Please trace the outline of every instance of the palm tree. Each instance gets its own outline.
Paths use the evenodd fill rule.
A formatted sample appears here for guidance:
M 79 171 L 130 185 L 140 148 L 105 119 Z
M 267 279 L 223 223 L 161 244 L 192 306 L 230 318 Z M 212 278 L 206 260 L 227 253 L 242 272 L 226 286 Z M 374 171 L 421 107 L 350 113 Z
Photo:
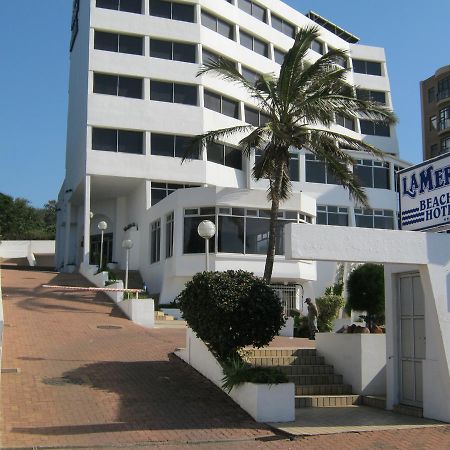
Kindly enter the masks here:
M 254 84 L 245 79 L 231 62 L 222 58 L 207 61 L 199 70 L 198 76 L 211 73 L 245 88 L 267 117 L 267 121 L 260 126 L 244 125 L 210 131 L 195 138 L 194 143 L 204 145 L 226 139 L 232 135 L 244 136 L 239 143 L 242 151 L 249 157 L 254 148 L 263 152 L 252 170 L 256 180 L 266 178 L 269 182 L 267 195 L 271 205 L 269 238 L 264 277 L 267 283 L 271 281 L 277 238 L 277 214 L 281 203 L 290 197 L 291 183 L 289 173 L 290 147 L 305 148 L 319 160 L 326 163 L 330 171 L 349 192 L 353 199 L 364 206 L 368 205 L 367 196 L 350 168 L 356 162 L 344 149 L 364 151 L 382 157 L 382 151 L 366 143 L 329 129 L 337 114 L 355 119 L 361 118 L 384 123 L 395 123 L 396 119 L 393 112 L 381 104 L 356 98 L 353 87 L 346 82 L 347 70 L 337 64 L 348 56 L 345 51 L 334 49 L 330 50 L 313 63 L 306 59 L 311 44 L 319 35 L 319 29 L 315 26 L 299 29 L 293 46 L 286 55 L 278 77 L 272 74 L 262 75 Z M 185 159 L 192 154 L 194 146 L 186 152 Z

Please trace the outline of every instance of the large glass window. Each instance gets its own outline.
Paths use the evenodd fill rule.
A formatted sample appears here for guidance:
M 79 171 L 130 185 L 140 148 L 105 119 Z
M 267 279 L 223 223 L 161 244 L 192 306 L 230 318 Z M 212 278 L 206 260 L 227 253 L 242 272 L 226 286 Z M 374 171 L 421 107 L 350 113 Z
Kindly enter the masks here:
M 260 76 L 260 75 L 251 69 L 248 68 L 244 66 L 242 66 L 242 75 L 247 81 L 253 85 L 259 80 Z
M 263 56 L 268 57 L 268 51 L 269 47 L 267 43 L 241 30 L 240 33 L 240 44 L 245 47 Z
M 246 12 L 259 20 L 263 22 L 266 22 L 266 9 L 260 6 L 254 2 L 250 0 L 238 0 L 238 7 L 242 10 Z
M 386 137 L 390 137 L 390 128 L 389 124 L 379 122 L 375 122 L 368 120 L 360 119 L 360 128 L 362 134 L 380 136 Z
M 207 146 L 207 161 L 213 162 L 230 167 L 237 169 L 242 170 L 242 154 L 240 150 L 236 148 L 222 144 L 218 143 L 209 143 Z
M 202 25 L 216 32 L 229 39 L 234 40 L 234 26 L 231 24 L 209 13 L 202 11 L 201 16 L 201 21 Z
M 363 60 L 353 59 L 353 70 L 355 73 L 359 73 L 372 75 L 381 76 L 382 74 L 381 63 L 379 62 L 369 61 Z
M 112 33 L 95 30 L 94 39 L 94 48 L 100 50 L 139 55 L 143 55 L 143 36 L 137 36 Z
M 445 108 L 440 110 L 439 113 L 439 124 L 438 126 L 440 131 L 450 128 L 450 105 Z
M 341 126 L 351 130 L 355 131 L 355 119 L 344 115 L 338 114 L 336 114 L 336 123 Z
M 170 214 L 166 215 L 166 220 L 165 253 L 165 257 L 168 258 L 173 256 L 174 240 L 174 214 L 172 211 Z
M 283 51 L 275 47 L 274 48 L 274 58 L 275 62 L 281 65 L 283 64 L 285 56 L 286 56 L 286 52 Z
M 327 205 L 317 205 L 317 212 L 316 223 L 325 225 L 348 226 L 348 207 L 343 207 Z
M 239 118 L 239 103 L 236 101 L 221 95 L 212 92 L 205 89 L 204 92 L 204 107 L 206 108 L 237 119 Z
M 315 156 L 311 154 L 307 153 L 305 156 L 305 163 L 306 181 L 308 182 L 328 184 L 342 184 L 336 178 L 335 176 L 328 167 L 326 163 L 315 158 Z
M 195 22 L 195 8 L 194 4 L 178 3 L 162 0 L 149 0 L 150 11 L 150 15 L 153 16 L 192 23 Z
M 365 160 L 356 160 L 357 164 L 353 168 L 353 172 L 358 178 L 363 187 L 386 189 L 390 189 L 389 174 L 389 163 L 363 159 Z
M 356 94 L 358 99 L 366 101 L 372 101 L 377 102 L 381 104 L 386 104 L 386 92 L 361 89 L 356 89 Z
M 394 229 L 394 215 L 392 210 L 379 210 L 367 209 L 355 208 L 355 222 L 357 227 L 369 228 L 388 229 Z
M 183 158 L 187 150 L 191 147 L 192 143 L 192 137 L 175 135 L 152 133 L 151 138 L 151 155 L 157 155 L 171 157 L 178 157 Z M 197 151 L 197 153 L 191 155 L 189 159 L 198 159 L 199 155 Z
M 199 187 L 199 185 L 191 184 L 179 184 L 175 183 L 155 182 L 151 182 L 151 204 L 152 206 L 156 204 L 172 193 L 179 189 L 194 188 Z
M 142 92 L 143 80 L 140 78 L 104 74 L 94 73 L 94 77 L 93 92 L 96 93 L 142 99 Z
M 447 137 L 441 140 L 441 153 L 445 153 L 450 152 L 450 137 Z
M 292 38 L 296 37 L 295 36 L 295 26 L 291 24 L 284 19 L 272 13 L 271 16 L 271 21 L 272 27 L 276 29 L 286 35 Z
M 140 14 L 142 13 L 142 0 L 96 0 L 96 7 L 115 10 Z
M 253 108 L 246 106 L 244 107 L 245 115 L 245 122 L 246 122 L 257 127 L 262 126 L 270 120 L 270 117 L 266 114 L 254 108 Z
M 199 224 L 204 220 L 209 220 L 216 224 L 215 207 L 206 207 L 204 208 L 195 208 L 185 209 L 184 216 L 184 228 L 183 251 L 185 254 L 192 253 L 205 253 L 205 240 L 199 236 L 197 229 Z M 215 251 L 215 238 L 209 240 L 209 251 L 214 254 Z
M 311 43 L 310 48 L 314 51 L 322 55 L 324 54 L 324 47 L 323 43 L 317 40 L 313 40 Z
M 174 42 L 154 39 L 150 39 L 150 57 L 194 63 L 196 62 L 196 46 L 197 45 L 193 44 Z
M 92 130 L 92 150 L 108 151 L 113 152 L 120 152 L 136 154 L 143 154 L 143 137 L 144 133 L 141 131 L 135 131 L 112 129 L 94 127 Z
M 161 223 L 160 218 L 150 225 L 151 229 L 150 232 L 150 254 L 151 252 L 150 262 L 153 263 L 160 261 L 160 252 L 161 230 Z
M 184 104 L 197 106 L 197 85 L 189 85 L 151 80 L 150 99 L 158 101 Z
M 438 81 L 438 91 L 437 96 L 438 100 L 442 100 L 442 99 L 450 97 L 450 76 L 447 76 L 447 77 Z

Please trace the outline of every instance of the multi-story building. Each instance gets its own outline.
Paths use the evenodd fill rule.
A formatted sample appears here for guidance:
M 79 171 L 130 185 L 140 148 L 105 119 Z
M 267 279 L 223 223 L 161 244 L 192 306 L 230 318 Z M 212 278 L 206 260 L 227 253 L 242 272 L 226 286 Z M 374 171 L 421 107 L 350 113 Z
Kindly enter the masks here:
M 233 140 L 199 149 L 198 157 L 182 164 L 180 159 L 191 137 L 215 129 L 247 123 L 258 125 L 264 117 L 248 94 L 239 87 L 210 74 L 197 76 L 200 65 L 210 58 L 221 56 L 234 62 L 241 73 L 252 80 L 260 73 L 277 73 L 299 27 L 317 24 L 321 36 L 311 47 L 309 58 L 314 61 L 331 48 L 345 49 L 349 57 L 340 63 L 349 68 L 348 82 L 356 87 L 356 94 L 393 107 L 384 50 L 359 44 L 356 37 L 315 13 L 304 15 L 278 0 L 176 0 L 75 0 L 72 30 L 66 168 L 66 176 L 60 192 L 57 239 L 57 262 L 60 269 L 74 262 L 78 264 L 98 263 L 100 232 L 97 227 L 101 220 L 109 225 L 104 234 L 104 261 L 116 261 L 123 266 L 125 253 L 120 245 L 125 238 L 135 243 L 130 253 L 130 267 L 140 271 L 151 292 L 160 295 L 161 302 L 171 301 L 193 274 L 204 269 L 204 242 L 197 234 L 197 225 L 205 218 L 217 224 L 217 233 L 211 243 L 211 270 L 222 270 L 240 268 L 263 274 L 268 235 L 267 182 L 252 180 L 251 171 L 258 154 L 244 157 Z M 347 191 L 338 184 L 325 165 L 303 149 L 293 148 L 290 166 L 294 194 L 281 206 L 280 225 L 292 221 L 375 228 L 397 228 L 397 201 L 394 172 L 407 164 L 399 160 L 395 126 L 385 126 L 368 121 L 336 117 L 334 129 L 373 144 L 386 152 L 385 160 L 379 161 L 365 153 L 349 151 L 357 162 L 354 169 L 367 191 L 371 209 L 363 209 L 354 205 Z M 284 260 L 281 236 L 273 273 L 273 282 L 282 285 L 305 286 L 309 295 L 320 294 L 324 286 L 333 282 L 336 264 Z
M 425 160 L 450 151 L 450 64 L 437 70 L 433 76 L 421 82 L 422 131 L 423 143 L 423 156 Z

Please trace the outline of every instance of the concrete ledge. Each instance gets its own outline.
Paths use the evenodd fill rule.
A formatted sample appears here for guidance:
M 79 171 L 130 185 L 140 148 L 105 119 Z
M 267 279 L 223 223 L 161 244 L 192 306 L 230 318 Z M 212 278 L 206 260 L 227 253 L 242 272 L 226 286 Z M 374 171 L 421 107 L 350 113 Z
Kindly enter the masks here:
M 288 422 L 295 420 L 295 387 L 294 383 L 283 383 L 275 385 L 248 383 L 245 383 L 233 388 L 228 395 L 243 409 L 247 412 L 258 422 Z M 224 375 L 221 366 L 203 342 L 195 334 L 189 327 L 186 334 L 186 348 L 175 352 L 178 356 L 193 367 L 212 382 L 222 389 L 222 380 Z

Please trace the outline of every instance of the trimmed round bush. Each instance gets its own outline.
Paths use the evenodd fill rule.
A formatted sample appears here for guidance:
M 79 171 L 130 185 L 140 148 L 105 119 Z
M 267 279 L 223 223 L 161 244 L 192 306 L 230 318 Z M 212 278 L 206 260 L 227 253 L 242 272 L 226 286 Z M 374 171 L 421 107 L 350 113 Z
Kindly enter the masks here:
M 224 272 L 204 272 L 196 274 L 177 298 L 183 317 L 198 337 L 204 341 L 221 362 L 237 356 L 238 350 L 249 345 L 260 347 L 268 344 L 278 332 L 285 322 L 281 302 L 271 287 L 262 280 L 251 273 L 240 270 L 236 271 L 229 270 Z

